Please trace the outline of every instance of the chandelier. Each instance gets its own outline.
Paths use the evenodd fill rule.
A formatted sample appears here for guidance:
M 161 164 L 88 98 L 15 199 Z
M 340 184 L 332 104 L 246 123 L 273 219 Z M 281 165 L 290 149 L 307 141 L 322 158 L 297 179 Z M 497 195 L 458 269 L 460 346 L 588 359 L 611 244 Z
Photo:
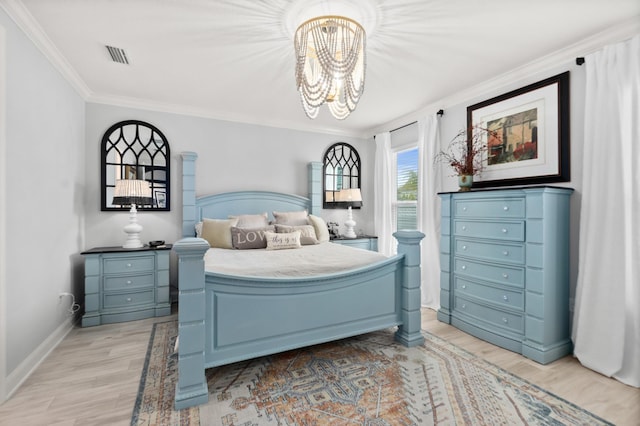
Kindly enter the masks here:
M 341 16 L 321 16 L 307 21 L 300 25 L 296 31 L 294 43 L 296 55 L 296 83 L 306 115 L 312 119 L 317 117 L 320 106 L 326 103 L 331 113 L 335 118 L 343 120 L 354 110 L 364 90 L 364 82 L 366 61 L 365 48 L 365 31 L 357 21 Z

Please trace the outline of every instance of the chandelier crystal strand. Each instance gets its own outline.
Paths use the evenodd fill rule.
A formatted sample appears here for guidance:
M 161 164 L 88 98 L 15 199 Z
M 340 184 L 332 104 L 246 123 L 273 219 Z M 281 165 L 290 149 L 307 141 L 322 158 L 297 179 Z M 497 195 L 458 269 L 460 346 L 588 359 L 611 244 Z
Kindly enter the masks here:
M 319 106 L 326 103 L 332 115 L 338 119 L 345 119 L 355 109 L 364 89 L 364 81 L 366 64 L 365 39 L 365 32 L 362 26 L 351 19 L 339 16 L 323 16 L 306 21 L 300 25 L 295 34 L 294 45 L 296 53 L 296 83 L 306 115 L 312 119 L 318 116 Z

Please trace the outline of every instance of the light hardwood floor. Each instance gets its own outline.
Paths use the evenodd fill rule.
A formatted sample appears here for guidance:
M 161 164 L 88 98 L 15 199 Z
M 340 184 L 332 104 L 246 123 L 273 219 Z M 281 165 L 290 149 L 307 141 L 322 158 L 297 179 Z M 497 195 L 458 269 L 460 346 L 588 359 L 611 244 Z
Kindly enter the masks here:
M 138 389 L 141 372 L 153 323 L 171 320 L 174 316 L 86 328 L 75 328 L 68 336 L 48 357 L 7 402 L 0 406 L 0 425 L 50 425 L 54 426 L 123 425 L 129 424 Z M 571 356 L 544 366 L 475 338 L 437 320 L 434 310 L 423 309 L 423 328 L 519 376 L 620 426 L 640 426 L 640 390 L 605 377 L 583 367 Z

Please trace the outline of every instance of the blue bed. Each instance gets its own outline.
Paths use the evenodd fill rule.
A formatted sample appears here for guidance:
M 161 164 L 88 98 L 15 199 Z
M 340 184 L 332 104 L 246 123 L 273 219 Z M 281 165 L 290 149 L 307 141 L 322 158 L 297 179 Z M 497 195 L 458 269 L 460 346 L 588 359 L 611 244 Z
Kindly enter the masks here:
M 390 327 L 397 326 L 396 339 L 408 347 L 424 342 L 420 330 L 420 242 L 424 235 L 416 231 L 401 231 L 394 234 L 398 242 L 398 255 L 369 266 L 319 277 L 281 278 L 241 277 L 205 272 L 203 256 L 210 247 L 205 240 L 193 237 L 195 223 L 204 218 L 225 218 L 232 215 L 279 211 L 307 210 L 313 214 L 321 214 L 313 201 L 318 195 L 311 184 L 310 198 L 273 192 L 247 191 L 219 194 L 199 198 L 195 196 L 195 163 L 197 156 L 193 153 L 183 153 L 183 237 L 173 248 L 178 257 L 179 327 L 178 382 L 176 386 L 175 407 L 181 409 L 206 402 L 209 398 L 204 369 Z M 310 167 L 311 180 L 318 167 Z

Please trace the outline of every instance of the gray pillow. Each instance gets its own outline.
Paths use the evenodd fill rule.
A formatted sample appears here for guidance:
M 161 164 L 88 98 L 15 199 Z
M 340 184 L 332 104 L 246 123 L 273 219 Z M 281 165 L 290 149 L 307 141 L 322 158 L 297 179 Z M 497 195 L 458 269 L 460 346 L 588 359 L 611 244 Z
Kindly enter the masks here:
M 278 224 L 294 226 L 297 225 L 304 225 L 308 224 L 308 213 L 306 209 L 302 211 L 298 211 L 282 212 L 274 211 L 272 212 L 275 219 L 275 223 Z
M 258 249 L 267 247 L 267 243 L 265 235 L 267 231 L 274 232 L 274 226 L 266 226 L 268 227 L 256 228 L 247 228 L 231 227 L 231 231 L 232 245 L 234 249 Z
M 289 233 L 297 231 L 300 231 L 300 241 L 301 245 L 311 245 L 320 244 L 316 236 L 315 230 L 312 225 L 301 225 L 293 226 L 277 224 L 275 226 L 277 233 Z

